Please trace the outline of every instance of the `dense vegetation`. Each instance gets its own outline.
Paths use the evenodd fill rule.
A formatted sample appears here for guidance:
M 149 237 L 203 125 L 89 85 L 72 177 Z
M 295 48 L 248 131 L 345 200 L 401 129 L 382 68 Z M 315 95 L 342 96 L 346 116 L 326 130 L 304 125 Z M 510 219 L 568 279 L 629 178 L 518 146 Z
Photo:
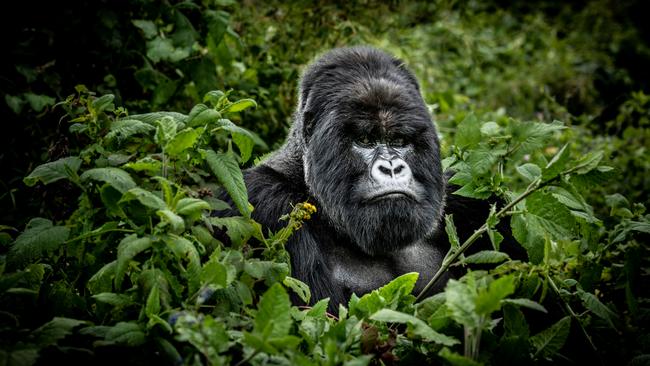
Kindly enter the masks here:
M 500 2 L 347 2 L 323 5 L 318 2 L 150 1 L 130 0 L 65 3 L 23 1 L 6 13 L 16 21 L 1 25 L 8 46 L 0 72 L 4 126 L 0 164 L 0 365 L 54 364 L 55 360 L 131 364 L 455 364 L 647 364 L 650 359 L 650 323 L 649 262 L 650 214 L 645 212 L 650 192 L 650 33 L 640 1 L 542 2 L 535 5 L 505 5 Z M 445 167 L 456 172 L 451 182 L 462 186 L 455 194 L 482 199 L 499 197 L 505 204 L 492 207 L 486 224 L 471 237 L 458 237 L 453 223 L 463 218 L 446 216 L 446 230 L 453 245 L 443 268 L 464 268 L 467 274 L 449 282 L 444 292 L 425 299 L 410 293 L 418 276 L 409 273 L 329 314 L 326 299 L 311 306 L 292 306 L 289 293 L 308 301 L 310 289 L 292 277 L 284 242 L 319 210 L 309 202 L 299 203 L 284 218 L 286 226 L 278 232 L 268 232 L 253 220 L 240 170 L 257 162 L 283 142 L 296 101 L 296 84 L 302 68 L 317 55 L 333 47 L 367 43 L 401 56 L 416 74 L 441 136 Z M 499 249 L 504 236 L 496 225 L 505 222 L 528 255 L 528 261 L 513 260 Z M 218 198 L 226 191 L 241 216 L 223 217 L 212 214 L 229 207 Z M 490 238 L 491 250 L 466 252 L 480 234 Z

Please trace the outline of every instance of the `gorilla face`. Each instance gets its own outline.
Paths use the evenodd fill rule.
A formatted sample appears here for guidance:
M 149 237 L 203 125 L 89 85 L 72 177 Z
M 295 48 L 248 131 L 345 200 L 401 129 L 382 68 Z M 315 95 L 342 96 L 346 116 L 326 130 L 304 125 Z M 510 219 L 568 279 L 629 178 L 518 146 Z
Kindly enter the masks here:
M 442 176 L 436 132 L 412 76 L 404 69 L 393 62 L 379 75 L 357 73 L 346 78 L 336 78 L 336 69 L 329 69 L 325 76 L 342 81 L 335 89 L 304 97 L 311 98 L 310 103 L 325 111 L 311 121 L 305 120 L 305 147 L 304 155 L 306 182 L 322 211 L 339 232 L 346 233 L 359 248 L 370 255 L 392 252 L 418 240 L 433 232 L 439 221 L 443 205 L 445 183 Z

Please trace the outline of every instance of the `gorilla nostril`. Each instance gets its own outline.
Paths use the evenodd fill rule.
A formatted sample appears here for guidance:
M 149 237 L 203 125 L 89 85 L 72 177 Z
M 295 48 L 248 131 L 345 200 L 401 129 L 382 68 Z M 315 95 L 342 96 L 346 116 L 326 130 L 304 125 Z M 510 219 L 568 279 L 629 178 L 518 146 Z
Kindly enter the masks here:
M 402 165 L 399 166 L 394 169 L 394 174 L 397 175 L 401 173 L 399 172 L 402 172 L 404 168 L 404 166 Z
M 391 170 L 388 168 L 383 166 L 379 166 L 379 171 L 386 175 L 391 176 Z

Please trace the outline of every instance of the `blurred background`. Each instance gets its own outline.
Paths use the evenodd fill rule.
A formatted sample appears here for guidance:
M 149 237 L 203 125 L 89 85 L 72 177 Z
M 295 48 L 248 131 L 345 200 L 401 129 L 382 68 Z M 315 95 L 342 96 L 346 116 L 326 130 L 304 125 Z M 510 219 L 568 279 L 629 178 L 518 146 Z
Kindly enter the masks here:
M 445 154 L 456 125 L 470 112 L 486 119 L 513 117 L 524 120 L 561 121 L 573 127 L 564 137 L 576 151 L 605 150 L 609 164 L 617 169 L 618 177 L 592 189 L 595 210 L 605 209 L 602 196 L 618 192 L 633 202 L 647 203 L 650 183 L 650 83 L 650 33 L 644 1 L 622 1 L 618 0 L 513 2 L 493 0 L 483 1 L 234 1 L 230 0 L 164 1 L 125 0 L 48 2 L 27 0 L 14 3 L 11 10 L 4 8 L 0 34 L 4 37 L 0 74 L 2 131 L 0 139 L 0 222 L 21 228 L 29 217 L 42 214 L 55 219 L 68 217 L 66 201 L 78 193 L 65 185 L 25 189 L 22 179 L 38 164 L 66 156 L 83 142 L 75 140 L 55 103 L 66 99 L 81 84 L 99 95 L 109 93 L 132 114 L 165 109 L 187 114 L 208 90 L 232 90 L 233 96 L 255 98 L 259 108 L 246 112 L 238 123 L 257 133 L 273 149 L 281 144 L 290 125 L 300 72 L 314 57 L 333 47 L 364 44 L 380 47 L 403 59 L 419 78 L 423 94 L 441 134 Z

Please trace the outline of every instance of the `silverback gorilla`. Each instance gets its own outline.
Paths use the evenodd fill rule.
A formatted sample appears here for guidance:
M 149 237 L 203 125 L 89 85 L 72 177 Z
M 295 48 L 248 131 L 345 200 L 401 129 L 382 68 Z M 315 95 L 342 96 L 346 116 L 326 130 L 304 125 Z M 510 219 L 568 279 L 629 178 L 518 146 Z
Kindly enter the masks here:
M 446 181 L 441 166 L 437 133 L 421 95 L 417 80 L 401 61 L 381 51 L 366 46 L 331 50 L 307 68 L 300 83 L 299 101 L 290 133 L 283 147 L 257 166 L 244 172 L 250 201 L 255 207 L 252 217 L 265 226 L 275 231 L 283 225 L 278 218 L 291 210 L 291 204 L 307 201 L 316 205 L 318 212 L 295 233 L 287 244 L 292 264 L 292 275 L 310 285 L 313 301 L 330 296 L 330 309 L 335 309 L 353 293 L 359 296 L 383 285 L 399 275 L 408 272 L 420 272 L 416 289 L 418 293 L 438 269 L 449 246 L 444 230 L 439 230 L 442 214 L 456 211 L 464 217 L 467 213 L 458 197 L 446 194 Z M 465 222 L 459 229 L 471 233 L 471 223 Z M 446 281 L 441 281 L 432 291 L 439 291 Z

